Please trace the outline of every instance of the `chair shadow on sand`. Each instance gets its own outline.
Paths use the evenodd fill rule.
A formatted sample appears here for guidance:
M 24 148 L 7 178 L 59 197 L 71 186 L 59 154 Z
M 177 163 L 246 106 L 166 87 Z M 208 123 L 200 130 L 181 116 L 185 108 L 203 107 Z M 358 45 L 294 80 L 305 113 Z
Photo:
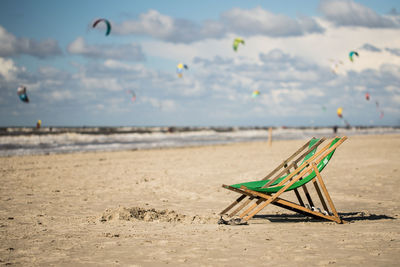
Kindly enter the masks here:
M 329 221 L 322 219 L 310 217 L 299 214 L 274 214 L 270 215 L 256 215 L 253 217 L 253 221 L 258 223 L 262 223 L 262 220 L 267 220 L 270 222 L 290 223 L 313 222 L 329 222 Z M 339 216 L 348 223 L 352 223 L 358 221 L 365 221 L 388 220 L 396 220 L 397 218 L 382 214 L 367 214 L 363 212 L 346 212 L 342 213 L 338 212 Z

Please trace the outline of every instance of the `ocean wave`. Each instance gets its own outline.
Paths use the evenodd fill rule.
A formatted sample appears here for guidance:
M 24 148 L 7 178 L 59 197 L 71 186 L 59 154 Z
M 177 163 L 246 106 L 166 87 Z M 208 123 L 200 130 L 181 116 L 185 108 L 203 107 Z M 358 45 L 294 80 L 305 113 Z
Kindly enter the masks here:
M 106 151 L 159 148 L 168 147 L 196 146 L 203 145 L 222 144 L 238 142 L 268 141 L 268 128 L 255 127 L 251 128 L 225 127 L 147 127 L 120 127 L 110 128 L 98 127 L 84 128 L 45 128 L 41 129 L 23 128 L 3 128 L 0 138 L 0 156 L 64 153 L 87 151 Z M 331 127 L 317 128 L 306 128 L 273 128 L 272 135 L 274 140 L 307 139 L 313 137 L 332 136 L 333 132 Z M 374 128 L 340 128 L 338 134 L 343 135 L 390 134 L 400 134 L 400 129 L 393 127 L 378 127 Z

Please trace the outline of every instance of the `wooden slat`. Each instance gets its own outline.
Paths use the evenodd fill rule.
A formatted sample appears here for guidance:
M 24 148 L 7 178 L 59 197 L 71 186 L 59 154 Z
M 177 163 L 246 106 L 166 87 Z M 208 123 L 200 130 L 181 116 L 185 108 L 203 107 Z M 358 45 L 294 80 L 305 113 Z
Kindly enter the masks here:
M 301 147 L 293 154 L 285 160 L 272 171 L 266 176 L 261 180 L 268 180 L 269 178 L 283 167 L 289 163 L 290 161 L 291 160 L 296 156 L 309 145 L 309 144 L 314 137 L 306 143 Z
M 335 215 L 335 217 L 339 218 L 339 216 L 336 210 L 332 200 L 328 192 L 321 176 L 319 171 L 318 170 L 317 166 L 314 162 L 312 165 L 312 167 L 313 167 L 318 179 L 318 181 L 321 187 L 323 192 L 324 192 L 326 198 L 331 209 L 333 214 Z
M 248 199 L 241 205 L 231 213 L 227 216 L 230 217 L 231 217 L 235 215 L 247 205 L 254 199 L 254 197 L 253 195 L 246 192 L 237 188 L 235 188 L 231 186 L 226 185 L 222 185 L 222 187 L 232 191 L 235 192 L 236 192 L 249 197 L 249 199 Z
M 345 223 L 339 217 L 331 216 L 322 214 L 322 213 L 310 210 L 304 207 L 290 201 L 282 199 L 283 198 L 277 198 L 273 201 L 284 206 L 289 207 L 297 211 L 299 211 L 303 213 L 309 214 L 309 215 L 318 217 L 337 222 L 338 223 Z M 255 191 L 246 188 L 245 191 L 260 197 L 266 200 L 267 201 L 273 198 L 272 197 L 272 196 L 264 194 L 260 192 Z M 247 221 L 247 218 L 244 220 Z
M 242 195 L 238 197 L 235 201 L 222 211 L 218 214 L 222 215 L 229 211 L 231 209 L 243 200 L 246 196 L 247 195 Z
M 296 162 L 293 163 L 294 169 L 295 169 L 299 168 L 298 167 Z M 301 180 L 303 178 L 298 179 Z M 290 174 L 290 173 L 289 172 L 289 174 Z
M 228 217 L 233 217 L 235 215 L 250 203 L 254 198 L 255 197 L 249 197 L 246 201 L 241 204 L 241 205 L 228 215 Z
M 297 163 L 307 155 L 314 149 L 320 145 L 321 143 L 325 141 L 325 138 L 321 138 L 320 140 L 305 152 L 296 160 L 294 161 L 290 164 L 272 179 L 266 184 L 262 187 L 265 188 L 266 188 L 272 184 L 284 174 L 293 167 L 296 169 L 297 167 Z M 300 152 L 302 151 L 298 151 L 295 153 Z M 309 143 L 312 141 L 310 140 L 308 143 Z M 314 138 L 315 137 L 311 138 L 314 139 Z M 304 150 L 304 149 L 305 148 L 301 149 Z M 263 180 L 265 180 L 264 178 Z
M 307 199 L 311 208 L 312 207 L 314 206 L 313 200 L 312 202 L 311 195 L 310 195 L 308 190 L 306 186 L 307 185 L 302 185 L 302 188 Z
M 329 154 L 333 151 L 346 140 L 347 140 L 347 136 L 343 136 L 341 139 L 336 142 L 333 146 L 329 148 L 329 150 L 324 153 L 324 154 L 314 161 L 317 165 Z M 310 162 L 312 162 L 312 160 L 307 161 Z M 339 137 L 336 137 L 333 139 L 337 138 Z
M 324 137 L 322 138 L 316 143 L 305 152 L 298 158 L 294 161 L 295 166 L 297 169 L 297 163 L 307 156 L 310 152 L 316 148 L 327 139 Z
M 317 182 L 315 178 L 312 181 L 319 197 L 322 205 L 325 211 L 329 212 L 329 210 L 324 199 Z
M 253 195 L 242 190 L 241 189 L 235 188 L 231 186 L 225 185 L 223 185 L 221 186 L 229 190 L 242 194 L 244 194 L 248 196 L 252 197 Z
M 266 200 L 263 199 L 257 199 L 257 201 L 247 209 L 238 216 L 241 218 L 243 218 L 245 216 L 260 205 L 260 204 Z
M 223 187 L 229 190 L 242 194 L 244 194 L 250 197 L 250 198 L 254 198 L 254 195 L 240 189 L 232 187 L 227 185 L 223 185 Z M 255 203 L 251 206 L 251 209 L 250 208 L 247 210 L 250 210 L 255 208 L 259 203 L 257 205 L 257 202 Z M 240 211 L 239 209 L 237 212 Z M 241 210 L 243 208 L 242 206 Z
M 303 169 L 316 159 L 322 154 L 324 155 L 314 162 L 317 164 L 330 153 L 334 150 L 348 138 L 344 136 L 331 147 L 329 148 L 331 144 L 331 142 L 315 154 L 309 159 L 304 162 L 294 171 L 287 177 L 276 186 L 281 186 L 284 184 Z M 301 175 L 299 176 L 305 176 L 303 175 L 305 174 Z
M 300 213 L 301 214 L 310 216 L 318 218 L 322 218 L 334 221 L 338 223 L 345 223 L 345 221 L 341 220 L 339 220 L 335 217 L 331 216 L 327 216 L 310 210 L 304 207 L 300 209 L 301 206 L 288 200 L 285 200 L 278 197 L 276 200 L 271 203 L 271 204 Z M 245 188 L 244 190 L 235 188 L 228 186 L 227 186 L 223 188 L 225 188 L 233 191 L 247 196 L 251 196 L 254 198 L 261 198 L 266 200 L 272 196 L 265 194 Z
M 303 201 L 300 195 L 300 194 L 297 189 L 294 189 L 294 191 L 298 200 L 300 205 L 304 207 L 305 206 Z
M 294 176 L 298 173 L 304 168 L 313 160 L 318 157 L 318 156 L 329 148 L 330 144 L 330 143 L 327 145 L 315 154 L 309 159 L 305 161 L 294 171 L 276 186 L 280 186 L 284 184 L 288 181 Z M 283 173 L 281 173 L 263 186 L 263 188 L 267 188 L 267 187 L 275 182 Z M 289 166 L 291 167 L 295 164 L 294 162 Z
M 303 173 L 305 173 L 309 171 L 310 168 L 311 170 L 311 166 L 303 170 L 299 176 L 300 176 L 295 178 L 287 184 L 281 189 L 276 193 L 269 199 L 263 203 L 261 204 L 245 218 L 245 221 L 247 221 L 251 218 L 267 205 L 271 203 L 273 201 L 289 188 L 290 186 L 300 179 L 301 176 L 303 176 Z

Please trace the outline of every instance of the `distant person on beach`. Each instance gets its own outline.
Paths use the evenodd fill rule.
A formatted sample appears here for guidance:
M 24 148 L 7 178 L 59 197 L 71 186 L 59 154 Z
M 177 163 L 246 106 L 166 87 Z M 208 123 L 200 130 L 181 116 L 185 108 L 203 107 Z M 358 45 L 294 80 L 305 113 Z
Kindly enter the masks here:
M 336 126 L 337 125 L 333 126 L 333 133 L 336 134 L 337 132 L 338 127 Z

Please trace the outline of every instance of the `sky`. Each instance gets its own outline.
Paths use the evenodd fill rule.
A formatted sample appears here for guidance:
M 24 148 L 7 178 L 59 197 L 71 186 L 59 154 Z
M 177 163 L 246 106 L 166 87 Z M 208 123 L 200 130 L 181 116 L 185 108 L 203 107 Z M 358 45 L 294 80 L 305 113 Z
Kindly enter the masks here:
M 44 126 L 320 126 L 345 125 L 345 121 L 355 126 L 400 126 L 400 1 L 313 0 L 309 1 L 282 0 L 278 1 L 210 1 L 154 1 L 105 1 L 1 0 L 0 5 L 0 126 L 35 126 L 39 118 Z M 30 103 L 24 103 L 18 98 L 17 88 L 22 85 L 26 87 Z M 106 24 L 102 22 L 93 28 L 93 21 L 105 17 L 111 24 L 111 33 L 106 37 Z M 234 38 L 241 38 L 245 41 L 235 53 L 232 47 Z M 187 64 L 181 77 L 177 77 L 176 66 L 180 63 Z M 340 106 L 343 110 L 343 118 L 339 118 L 335 112 Z M 349 51 L 355 51 L 359 54 L 350 61 Z M 261 93 L 256 97 L 251 96 L 255 90 Z M 136 93 L 136 100 L 132 101 L 132 92 Z

